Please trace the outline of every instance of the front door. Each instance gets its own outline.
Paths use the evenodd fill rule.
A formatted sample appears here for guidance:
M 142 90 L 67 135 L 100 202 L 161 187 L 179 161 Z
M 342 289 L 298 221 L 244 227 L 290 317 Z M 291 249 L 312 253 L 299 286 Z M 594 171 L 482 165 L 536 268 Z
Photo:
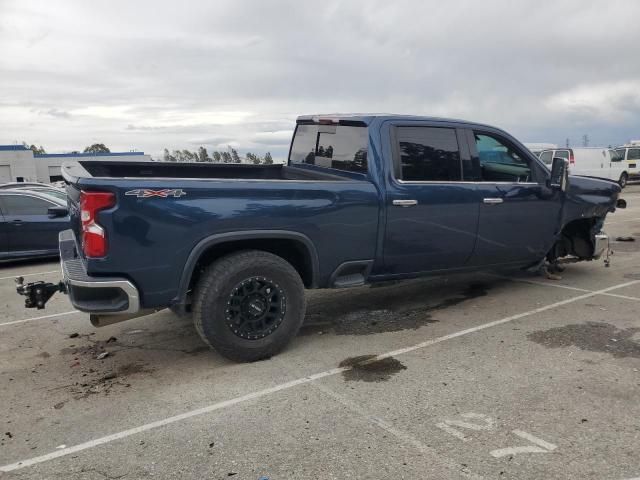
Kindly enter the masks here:
M 541 260 L 552 247 L 556 233 L 559 228 L 563 194 L 546 186 L 548 171 L 537 159 L 509 137 L 497 131 L 473 130 L 468 135 L 473 164 L 478 167 L 478 192 L 480 208 L 477 244 L 470 263 L 474 265 L 489 265 L 511 263 L 526 263 Z
M 27 252 L 34 252 L 55 251 L 58 243 L 58 233 L 68 225 L 68 217 L 50 219 L 47 213 L 48 208 L 57 205 L 44 199 L 26 194 L 11 193 L 0 195 L 0 200 L 8 232 L 8 248 L 10 253 L 17 254 Z
M 386 226 L 384 246 L 385 271 L 392 274 L 404 274 L 463 267 L 469 258 L 475 245 L 478 220 L 478 204 L 475 183 L 462 181 L 462 163 L 470 160 L 467 144 L 460 144 L 459 133 L 454 127 L 448 128 L 427 123 L 414 123 L 409 125 L 394 125 L 390 132 L 394 169 L 388 174 L 386 204 Z

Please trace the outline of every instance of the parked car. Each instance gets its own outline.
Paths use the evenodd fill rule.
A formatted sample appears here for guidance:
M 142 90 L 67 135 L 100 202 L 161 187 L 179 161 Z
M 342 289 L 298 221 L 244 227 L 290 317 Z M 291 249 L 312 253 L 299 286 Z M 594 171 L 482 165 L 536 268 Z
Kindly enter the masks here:
M 620 187 L 609 180 L 567 176 L 566 161 L 556 157 L 550 170 L 520 142 L 500 129 L 475 123 L 415 116 L 350 115 L 298 118 L 287 165 L 183 164 L 156 162 L 77 161 L 63 164 L 71 217 L 71 229 L 60 233 L 61 268 L 65 290 L 75 308 L 89 313 L 95 327 L 117 322 L 169 307 L 179 314 L 190 313 L 203 340 L 234 361 L 253 361 L 277 354 L 296 334 L 305 316 L 304 288 L 343 288 L 384 281 L 493 268 L 527 268 L 570 255 L 576 260 L 598 259 L 607 247 L 608 237 L 601 231 L 606 215 L 616 209 Z M 21 284 L 17 291 L 26 296 L 25 306 L 42 308 L 59 285 Z
M 30 187 L 38 187 L 47 186 L 47 184 L 36 182 L 8 182 L 10 183 L 6 183 L 0 184 L 0 189 L 10 189 Z
M 618 147 L 615 150 L 622 158 L 626 162 L 629 174 L 629 178 L 636 178 L 640 177 L 640 140 L 636 141 L 633 141 L 629 144 Z
M 69 228 L 68 210 L 65 203 L 59 199 L 45 193 L 19 189 L 0 189 L 0 260 L 10 260 L 24 258 L 55 256 L 59 255 L 58 246 L 58 234 L 62 231 Z
M 39 192 L 51 196 L 56 197 L 64 203 L 66 203 L 66 191 L 62 189 L 45 186 L 27 186 L 23 187 L 18 187 L 13 190 L 28 190 L 34 192 Z
M 546 165 L 550 166 L 554 157 L 558 157 L 563 158 L 569 161 L 569 173 L 572 175 L 578 175 L 609 179 L 616 181 L 624 189 L 630 176 L 629 171 L 628 164 L 622 161 L 623 157 L 619 153 L 612 149 L 595 147 L 585 147 L 583 148 L 562 148 L 545 150 L 540 153 L 539 157 Z

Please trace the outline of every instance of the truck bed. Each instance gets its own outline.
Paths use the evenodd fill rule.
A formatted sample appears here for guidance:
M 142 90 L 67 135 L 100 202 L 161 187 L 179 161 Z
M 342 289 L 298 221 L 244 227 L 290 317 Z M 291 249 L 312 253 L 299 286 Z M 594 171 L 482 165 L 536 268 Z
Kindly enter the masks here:
M 100 178 L 162 178 L 225 179 L 290 180 L 326 180 L 330 181 L 345 180 L 345 177 L 303 167 L 292 167 L 280 164 L 270 165 L 227 164 L 213 163 L 185 163 L 163 162 L 135 162 L 99 161 L 90 160 L 78 162 L 90 176 Z

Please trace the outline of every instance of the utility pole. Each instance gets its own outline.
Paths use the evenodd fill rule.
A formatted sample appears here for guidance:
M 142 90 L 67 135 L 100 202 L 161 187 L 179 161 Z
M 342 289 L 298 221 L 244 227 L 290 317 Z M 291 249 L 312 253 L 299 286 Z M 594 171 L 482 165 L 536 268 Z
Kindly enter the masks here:
M 588 147 L 589 145 L 589 138 L 587 134 L 584 134 L 582 138 L 582 141 L 583 147 Z
M 566 148 L 569 148 L 570 146 L 570 139 L 568 138 L 566 138 Z

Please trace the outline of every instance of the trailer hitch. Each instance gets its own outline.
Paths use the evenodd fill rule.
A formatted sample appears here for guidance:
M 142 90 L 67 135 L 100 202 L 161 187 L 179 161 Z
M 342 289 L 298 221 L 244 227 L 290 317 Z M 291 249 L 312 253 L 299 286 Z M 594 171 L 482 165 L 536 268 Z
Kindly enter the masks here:
M 56 292 L 60 292 L 67 293 L 66 285 L 61 281 L 56 284 L 50 282 L 38 281 L 24 284 L 24 277 L 17 277 L 15 280 L 17 293 L 26 297 L 25 300 L 25 308 L 31 308 L 44 309 L 47 302 Z

